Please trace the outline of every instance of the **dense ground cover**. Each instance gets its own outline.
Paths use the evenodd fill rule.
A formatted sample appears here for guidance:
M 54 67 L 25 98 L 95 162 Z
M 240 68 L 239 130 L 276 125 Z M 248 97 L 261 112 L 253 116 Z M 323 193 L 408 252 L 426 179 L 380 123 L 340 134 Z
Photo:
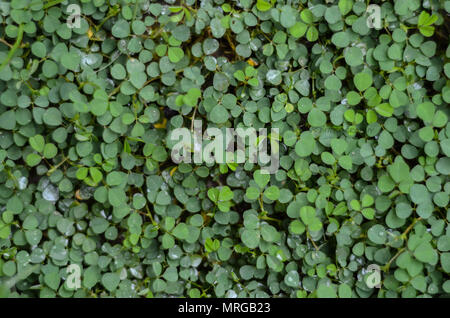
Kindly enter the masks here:
M 450 189 L 450 126 L 448 122 L 450 95 L 450 50 L 448 45 L 450 1 L 259 0 L 217 1 L 172 0 L 15 0 L 0 3 L 0 292 L 1 296 L 62 297 L 438 297 L 450 295 L 450 213 L 448 209 Z M 278 141 L 279 168 L 272 174 L 263 174 L 259 163 L 176 163 L 170 158 L 175 142 L 169 138 L 176 128 L 192 129 L 194 120 L 201 120 L 204 128 L 277 128 L 280 134 L 267 136 Z

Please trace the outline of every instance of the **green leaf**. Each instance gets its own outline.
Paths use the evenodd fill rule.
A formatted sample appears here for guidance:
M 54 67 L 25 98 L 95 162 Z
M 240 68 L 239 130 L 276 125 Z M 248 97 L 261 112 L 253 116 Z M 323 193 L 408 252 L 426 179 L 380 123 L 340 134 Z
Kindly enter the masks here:
M 295 148 L 295 152 L 301 157 L 306 157 L 310 156 L 312 152 L 313 152 L 316 145 L 316 142 L 313 135 L 308 131 L 304 131 L 300 136 L 300 140 L 296 143 Z
M 387 239 L 387 235 L 386 230 L 384 226 L 380 224 L 376 224 L 369 228 L 368 232 L 367 232 L 369 240 L 372 242 L 376 244 L 383 244 L 385 243 Z
M 289 31 L 293 37 L 298 38 L 302 37 L 306 32 L 307 30 L 307 25 L 301 22 L 298 22 L 293 25 L 293 26 L 289 28 Z
M 37 165 L 41 162 L 42 158 L 40 155 L 33 153 L 29 153 L 31 154 L 28 154 L 25 160 L 27 164 L 28 165 L 32 167 L 36 166 Z
M 423 242 L 417 246 L 414 251 L 414 257 L 416 257 L 419 261 L 433 265 L 437 263 L 438 257 L 436 250 L 433 248 L 429 242 Z
M 219 198 L 219 189 L 215 188 L 210 188 L 207 193 L 210 200 L 214 202 L 218 202 Z
M 219 192 L 218 199 L 221 201 L 227 201 L 233 199 L 234 195 L 233 191 L 227 186 L 223 186 L 220 190 Z
M 189 230 L 186 224 L 184 223 L 180 223 L 172 230 L 172 234 L 177 238 L 181 240 L 185 240 L 188 236 L 189 234 Z
M 351 47 L 344 50 L 344 55 L 346 63 L 350 66 L 357 66 L 362 64 L 363 62 L 363 56 L 360 48 L 356 47 Z
M 238 71 L 234 72 L 233 76 L 238 80 L 240 81 L 244 81 L 245 79 L 245 75 L 243 71 L 241 70 L 236 70 Z
M 0 128 L 3 129 L 8 130 L 12 130 L 16 128 L 16 119 L 15 112 L 12 110 L 7 110 L 9 111 L 5 111 L 1 114 L 0 115 Z
M 316 212 L 314 208 L 309 206 L 305 206 L 300 209 L 300 216 L 304 224 L 308 226 L 312 231 L 317 231 L 321 229 L 322 225 L 321 221 L 315 216 Z
M 391 117 L 393 113 L 394 109 L 393 108 L 390 104 L 386 103 L 383 103 L 376 106 L 375 109 L 377 112 L 379 114 L 385 117 Z
M 173 63 L 178 63 L 184 56 L 184 52 L 181 48 L 177 47 L 170 47 L 168 50 L 168 54 L 169 60 Z
M 129 36 L 130 34 L 130 26 L 128 22 L 122 19 L 119 19 L 113 26 L 111 30 L 111 32 L 114 37 L 121 38 L 125 38 Z
M 58 289 L 60 282 L 61 279 L 59 275 L 58 271 L 51 271 L 44 276 L 44 280 L 45 284 L 55 291 Z
M 367 194 L 363 196 L 362 201 L 362 207 L 367 207 L 371 206 L 374 202 L 374 198 L 370 195 Z
M 101 282 L 107 291 L 111 292 L 115 290 L 119 284 L 120 280 L 120 276 L 118 274 L 114 273 L 106 273 L 102 276 L 101 281 Z
M 446 273 L 450 273 L 450 253 L 442 253 L 440 257 L 441 260 L 441 264 L 443 269 Z M 434 258 L 433 261 L 434 263 Z
M 57 154 L 58 150 L 55 145 L 51 143 L 47 143 L 44 148 L 43 153 L 44 157 L 48 159 L 54 158 Z
M 272 7 L 272 3 L 271 5 L 270 1 L 264 0 L 257 0 L 256 6 L 258 10 L 264 12 L 270 10 Z
M 392 165 L 388 166 L 387 169 L 392 179 L 397 183 L 399 183 L 408 178 L 410 171 L 409 166 L 399 157 L 397 157 L 395 161 Z
M 273 201 L 278 199 L 280 195 L 280 191 L 278 187 L 274 186 L 269 186 L 264 192 L 264 196 Z
M 286 284 L 288 286 L 296 288 L 298 287 L 300 282 L 300 278 L 298 272 L 293 270 L 287 273 L 284 279 L 284 281 Z
M 61 56 L 61 64 L 66 68 L 72 71 L 77 71 L 78 68 L 80 63 L 81 59 L 80 55 L 74 52 L 69 52 Z
M 95 182 L 93 183 L 98 183 L 103 179 L 103 175 L 101 171 L 98 168 L 92 167 L 90 168 L 89 169 L 89 173 L 92 178 L 92 180 Z
M 354 1 L 352 0 L 339 0 L 338 5 L 340 11 L 342 15 L 344 15 L 348 14 L 351 10 L 353 6 Z
M 313 15 L 310 9 L 304 9 L 300 12 L 300 16 L 303 21 L 308 24 L 311 24 L 313 21 Z
M 289 28 L 296 24 L 296 18 L 297 12 L 290 6 L 286 5 L 281 8 L 280 21 L 281 25 L 285 28 Z
M 227 110 L 223 106 L 219 104 L 220 105 L 217 105 L 211 110 L 210 115 L 211 121 L 217 124 L 221 124 L 225 123 L 228 119 L 229 118 L 229 114 Z
M 435 14 L 431 15 L 427 12 L 426 11 L 422 11 L 419 16 L 418 21 L 418 25 L 421 26 L 428 26 L 434 23 L 438 18 Z
M 304 233 L 306 229 L 303 223 L 298 220 L 295 220 L 291 222 L 289 226 L 289 231 L 294 234 L 296 235 L 300 235 Z
M 356 87 L 359 91 L 364 91 L 369 88 L 372 84 L 373 83 L 372 78 L 373 77 L 369 74 L 364 72 L 359 72 L 361 73 L 356 74 L 353 80 Z
M 110 188 L 108 191 L 108 199 L 110 204 L 115 207 L 118 207 L 122 205 L 126 202 L 126 195 L 122 188 L 116 187 L 113 188 Z
M 242 241 L 247 247 L 252 249 L 256 248 L 259 244 L 260 238 L 260 234 L 258 231 L 249 229 L 244 229 L 241 236 Z
M 261 170 L 256 170 L 253 175 L 253 177 L 258 186 L 263 190 L 270 180 L 270 176 L 271 175 L 262 173 Z
M 45 141 L 43 136 L 39 134 L 29 138 L 29 142 L 31 147 L 38 152 L 43 152 L 45 144 Z
M 327 119 L 325 114 L 320 110 L 316 108 L 314 108 L 309 112 L 308 117 L 308 123 L 313 127 L 321 127 L 325 125 Z
M 334 290 L 333 286 L 330 286 L 323 284 L 322 284 L 318 286 L 317 291 L 317 297 L 320 298 L 337 298 L 337 295 L 335 289 Z
M 46 124 L 50 126 L 58 126 L 62 124 L 62 119 L 61 112 L 57 109 L 53 107 L 52 107 L 48 109 L 47 109 L 43 115 L 43 120 L 45 123 Z

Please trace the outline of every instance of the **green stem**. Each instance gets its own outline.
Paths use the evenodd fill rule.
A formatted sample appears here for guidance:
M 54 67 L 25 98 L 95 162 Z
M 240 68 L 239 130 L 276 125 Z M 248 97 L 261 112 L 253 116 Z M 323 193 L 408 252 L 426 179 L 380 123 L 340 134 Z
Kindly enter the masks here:
M 306 232 L 307 236 L 313 245 L 316 251 L 319 251 L 319 249 L 317 245 L 315 243 L 310 234 L 308 230 L 306 230 Z
M 263 215 L 263 217 L 266 213 L 266 210 L 265 212 L 262 199 L 262 193 L 261 193 L 258 199 L 261 211 L 261 212 Z
M 416 223 L 422 219 L 421 217 L 414 219 L 412 223 L 409 226 L 400 236 L 401 238 L 405 240 L 407 239 L 407 235 L 409 231 L 413 228 Z
M 0 71 L 3 70 L 3 69 L 10 61 L 19 47 L 23 38 L 24 26 L 23 24 L 20 24 L 18 28 L 18 32 L 17 36 L 16 41 L 10 50 L 7 57 L 6 58 L 2 63 L 0 66 Z
M 49 2 L 43 6 L 43 9 L 46 9 L 53 6 L 58 4 L 66 0 L 54 0 Z
M 405 248 L 401 248 L 394 256 L 395 257 L 392 257 L 386 265 L 382 267 L 382 269 L 386 274 L 389 270 L 390 266 L 395 259 L 404 251 L 405 251 Z
M 19 184 L 17 178 L 12 174 L 10 170 L 5 168 L 5 170 L 10 178 L 12 179 L 16 187 L 18 187 Z
M 136 18 L 139 5 L 140 0 L 136 0 L 135 4 L 134 5 L 134 9 L 132 21 L 134 21 Z
M 281 224 L 281 220 L 266 216 L 260 216 L 259 219 L 264 220 L 278 222 L 276 223 Z
M 120 11 L 119 9 L 112 8 L 110 13 L 101 21 L 99 25 L 96 26 L 96 31 L 98 32 L 104 23 L 111 18 L 117 15 Z
M 49 176 L 56 170 L 65 162 L 69 159 L 68 157 L 64 157 L 64 159 L 56 165 L 54 166 L 49 170 L 48 169 L 47 176 Z

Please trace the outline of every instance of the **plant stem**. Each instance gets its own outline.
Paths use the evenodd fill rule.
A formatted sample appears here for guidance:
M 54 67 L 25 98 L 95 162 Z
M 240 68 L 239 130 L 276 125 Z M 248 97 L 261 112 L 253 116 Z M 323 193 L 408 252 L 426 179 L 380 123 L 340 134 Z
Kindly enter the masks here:
M 310 234 L 308 230 L 306 232 L 307 236 L 313 245 L 317 252 L 318 250 L 319 252 L 319 249 L 317 245 L 315 243 Z
M 262 195 L 261 193 L 258 200 L 260 205 L 261 211 L 265 216 L 266 211 L 264 209 L 262 199 Z
M 401 238 L 406 239 L 406 234 L 413 228 L 416 223 L 422 219 L 421 217 L 414 219 L 413 221 L 405 231 L 401 234 Z
M 7 41 L 2 38 L 0 38 L 0 42 L 5 44 L 6 45 L 11 48 L 13 46 L 7 42 Z
M 278 222 L 276 223 L 281 224 L 281 220 L 266 216 L 260 216 L 259 219 L 264 220 Z
M 54 166 L 49 170 L 48 169 L 47 176 L 49 176 L 57 169 L 65 162 L 68 160 L 68 157 L 64 157 L 64 159 L 56 165 Z
M 386 265 L 382 267 L 382 269 L 384 272 L 388 272 L 391 264 L 405 249 L 405 247 L 401 248 L 396 254 L 396 255 L 393 256 Z
M 19 47 L 23 38 L 24 26 L 23 24 L 20 24 L 18 28 L 18 32 L 17 36 L 16 41 L 9 52 L 6 58 L 2 63 L 0 66 L 0 71 L 3 70 L 3 69 L 10 61 Z
M 58 4 L 66 0 L 54 0 L 49 2 L 43 6 L 43 9 L 46 9 L 53 6 Z
M 96 26 L 96 31 L 99 31 L 103 24 L 109 19 L 117 15 L 120 11 L 116 9 L 113 9 L 111 13 L 106 16 L 100 23 L 100 24 Z

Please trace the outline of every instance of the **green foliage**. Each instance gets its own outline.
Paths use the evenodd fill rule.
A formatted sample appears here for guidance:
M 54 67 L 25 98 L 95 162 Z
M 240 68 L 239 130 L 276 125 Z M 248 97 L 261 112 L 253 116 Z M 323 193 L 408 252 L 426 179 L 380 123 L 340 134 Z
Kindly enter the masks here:
M 23 297 L 334 297 L 441 297 L 450 295 L 450 157 L 450 90 L 449 1 L 259 0 L 222 1 L 90 0 L 53 1 L 35 0 L 13 0 L 1 3 L 0 80 L 0 296 Z M 201 120 L 204 128 L 279 128 L 280 138 L 280 168 L 273 174 L 265 174 L 259 163 L 174 163 L 170 156 L 174 145 L 169 136 L 176 127 L 193 130 L 194 120 Z M 380 5 L 381 28 L 368 27 L 368 5 Z M 69 3 L 80 5 L 80 26 L 72 28 L 67 24 Z M 80 266 L 81 288 L 70 288 L 67 269 L 72 264 Z M 373 288 L 366 283 L 370 264 L 381 268 L 380 288 Z

